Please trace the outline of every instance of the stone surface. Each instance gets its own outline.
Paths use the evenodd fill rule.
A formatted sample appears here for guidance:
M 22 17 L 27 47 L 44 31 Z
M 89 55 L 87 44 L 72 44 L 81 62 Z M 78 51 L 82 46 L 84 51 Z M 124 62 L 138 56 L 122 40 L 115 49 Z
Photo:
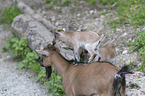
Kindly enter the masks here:
M 21 2 L 17 2 L 19 3 L 17 4 L 20 11 L 24 13 L 24 14 L 28 14 L 32 16 L 33 14 L 34 16 L 34 11 L 29 7 L 31 6 L 26 5 L 24 2 L 20 1 Z
M 11 25 L 13 29 L 16 36 L 20 38 L 24 37 L 25 36 L 26 36 L 29 42 L 29 47 L 32 49 L 34 49 L 40 46 L 46 46 L 47 44 L 51 44 L 54 38 L 54 34 L 53 34 L 49 31 L 48 31 L 46 27 L 35 19 L 29 15 L 25 14 L 22 14 L 14 18 L 12 25 Z
M 47 28 L 53 30 L 57 28 L 49 21 L 44 18 L 40 13 L 36 13 L 31 7 L 24 3 L 24 2 L 21 1 L 17 3 L 19 10 L 25 14 L 27 14 L 31 16 L 44 24 Z

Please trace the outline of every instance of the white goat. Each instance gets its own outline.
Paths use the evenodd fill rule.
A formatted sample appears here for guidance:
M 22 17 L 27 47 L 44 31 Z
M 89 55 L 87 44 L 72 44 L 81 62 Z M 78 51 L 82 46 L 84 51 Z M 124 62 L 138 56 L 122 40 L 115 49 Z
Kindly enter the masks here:
M 74 46 L 74 52 L 75 60 L 76 62 L 80 62 L 80 53 L 82 48 L 84 48 L 89 52 L 90 56 L 89 60 L 84 64 L 91 63 L 91 61 L 96 57 L 94 56 L 98 55 L 96 51 L 94 50 L 97 50 L 98 52 L 99 48 L 99 47 L 102 41 L 104 40 L 105 36 L 103 33 L 100 37 L 97 33 L 93 32 L 66 32 L 62 31 L 58 32 L 57 30 L 56 35 L 56 42 L 61 41 L 63 41 L 68 43 L 72 45 L 73 48 Z

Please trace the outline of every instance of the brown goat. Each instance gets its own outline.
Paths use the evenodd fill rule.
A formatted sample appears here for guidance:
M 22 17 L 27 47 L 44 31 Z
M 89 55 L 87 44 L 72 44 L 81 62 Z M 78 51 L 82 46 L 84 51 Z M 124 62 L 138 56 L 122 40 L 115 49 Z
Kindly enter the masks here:
M 63 79 L 63 85 L 64 91 L 65 91 L 67 96 L 94 96 L 94 94 L 99 94 L 99 96 L 125 96 L 125 74 L 130 73 L 129 68 L 128 66 L 124 66 L 121 70 L 114 65 L 110 63 L 103 62 L 96 62 L 89 64 L 86 66 L 82 65 L 84 64 L 79 64 L 78 66 L 74 66 L 73 62 L 67 60 L 60 54 L 58 49 L 56 47 L 49 45 L 48 49 L 42 50 L 37 50 L 35 51 L 42 55 L 43 55 L 43 65 L 46 67 L 51 66 L 55 68 Z
M 103 47 L 101 47 L 99 51 L 99 54 L 101 58 L 100 62 L 101 61 L 106 61 L 110 62 L 114 64 L 115 62 L 116 51 L 115 46 L 113 42 L 112 40 L 112 42 L 108 43 L 110 42 L 105 43 Z
M 93 61 L 105 61 L 110 62 L 114 64 L 115 64 L 115 60 L 116 52 L 115 46 L 113 42 L 113 41 L 109 42 L 108 42 L 104 44 L 100 49 L 99 47 L 99 54 L 98 52 L 99 56 L 100 57 L 96 57 Z M 89 55 L 87 51 L 88 50 L 82 49 L 82 51 L 80 55 L 80 58 L 81 62 L 86 62 L 86 61 L 89 57 Z

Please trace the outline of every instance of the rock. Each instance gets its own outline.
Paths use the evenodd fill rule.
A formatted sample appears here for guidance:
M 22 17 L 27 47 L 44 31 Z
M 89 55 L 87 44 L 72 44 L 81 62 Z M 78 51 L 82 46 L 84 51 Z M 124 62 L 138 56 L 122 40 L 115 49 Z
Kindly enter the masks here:
M 127 34 L 128 33 L 125 33 L 121 36 L 125 37 Z
M 70 47 L 72 46 L 65 43 L 61 43 L 57 42 L 56 44 L 56 48 L 57 46 L 60 50 L 60 52 L 66 59 L 70 60 L 74 60 L 74 58 L 73 47 Z
M 19 2 L 17 3 L 19 4 L 17 4 L 20 11 L 24 13 L 25 14 L 34 15 L 34 11 L 27 5 L 23 2 L 21 1 Z
M 74 55 L 72 50 L 68 49 L 66 49 L 62 48 L 60 51 L 61 54 L 68 60 L 74 60 Z
M 127 54 L 127 52 L 129 51 L 125 50 L 121 53 L 123 54 Z
M 40 22 L 45 25 L 48 29 L 55 30 L 56 28 L 52 23 L 44 18 L 40 18 Z
M 49 31 L 47 30 L 45 26 L 33 18 L 29 15 L 22 14 L 14 18 L 12 25 L 11 25 L 13 29 L 15 34 L 18 38 L 22 38 L 22 37 L 26 36 L 29 42 L 29 47 L 32 49 L 39 48 L 41 46 L 46 46 L 47 44 L 51 44 L 54 38 L 54 34 L 53 34 Z
M 24 2 L 20 1 L 21 2 L 17 2 L 19 3 L 17 4 L 20 11 L 24 13 L 25 14 L 27 14 L 31 16 L 39 21 L 43 24 L 44 24 L 44 27 L 45 25 L 48 29 L 55 30 L 56 28 L 51 22 L 46 19 L 40 14 L 36 14 L 31 7 L 30 7 L 26 4 Z
M 93 14 L 94 12 L 94 10 L 90 10 L 90 14 Z

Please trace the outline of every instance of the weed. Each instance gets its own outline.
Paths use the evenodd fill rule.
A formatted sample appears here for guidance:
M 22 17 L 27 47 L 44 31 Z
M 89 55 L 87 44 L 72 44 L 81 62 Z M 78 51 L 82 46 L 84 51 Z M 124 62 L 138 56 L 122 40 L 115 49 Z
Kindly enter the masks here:
M 130 65 L 133 66 L 134 66 L 134 61 L 131 62 L 130 60 Z
M 71 2 L 72 4 L 72 0 L 67 0 L 63 1 L 64 2 L 60 5 L 64 6 L 68 6 Z
M 0 19 L 0 23 L 2 23 L 11 24 L 13 20 L 17 15 L 21 14 L 21 13 L 18 8 L 17 6 L 12 6 L 8 8 L 5 8 L 2 12 L 2 17 Z
M 28 52 L 26 56 L 19 65 L 18 68 L 19 69 L 26 68 L 32 70 L 34 72 L 38 73 L 40 69 L 40 66 L 38 62 L 38 58 L 39 58 L 38 54 L 34 51 L 30 52 Z
M 19 39 L 15 37 L 15 38 L 8 39 L 8 40 L 5 45 L 3 49 L 3 51 L 8 51 L 6 50 L 11 49 L 11 53 L 14 57 L 18 57 L 22 59 L 24 59 L 26 57 L 27 53 L 31 51 L 29 47 L 28 48 L 28 43 L 26 37 L 23 37 L 23 38 L 19 40 Z
M 45 68 L 43 67 L 41 67 L 39 71 L 38 76 L 37 75 L 36 80 L 41 82 L 42 84 L 47 81 Z
M 46 5 L 47 4 L 51 2 L 53 0 L 45 0 Z
M 18 65 L 17 69 L 20 69 L 25 68 L 30 70 L 38 74 L 38 77 L 37 75 L 36 80 L 41 82 L 43 85 L 45 81 L 46 86 L 47 85 L 46 87 L 48 88 L 48 92 L 53 94 L 53 96 L 65 96 L 65 94 L 62 87 L 62 78 L 58 75 L 54 73 L 53 72 L 51 79 L 50 77 L 50 81 L 47 81 L 46 75 L 45 68 L 40 66 L 38 60 L 39 56 L 38 55 L 35 51 L 30 50 L 29 46 L 28 48 L 28 43 L 26 37 L 24 37 L 19 40 L 19 39 L 15 37 L 10 39 L 6 42 L 6 43 L 3 49 L 3 52 L 6 51 L 10 50 L 11 54 L 15 57 L 19 57 L 21 59 L 21 63 Z
M 62 83 L 62 78 L 58 75 L 56 73 L 52 73 L 51 77 L 47 84 L 48 90 L 49 88 L 48 93 L 52 93 L 53 96 L 66 96 L 63 90 Z

